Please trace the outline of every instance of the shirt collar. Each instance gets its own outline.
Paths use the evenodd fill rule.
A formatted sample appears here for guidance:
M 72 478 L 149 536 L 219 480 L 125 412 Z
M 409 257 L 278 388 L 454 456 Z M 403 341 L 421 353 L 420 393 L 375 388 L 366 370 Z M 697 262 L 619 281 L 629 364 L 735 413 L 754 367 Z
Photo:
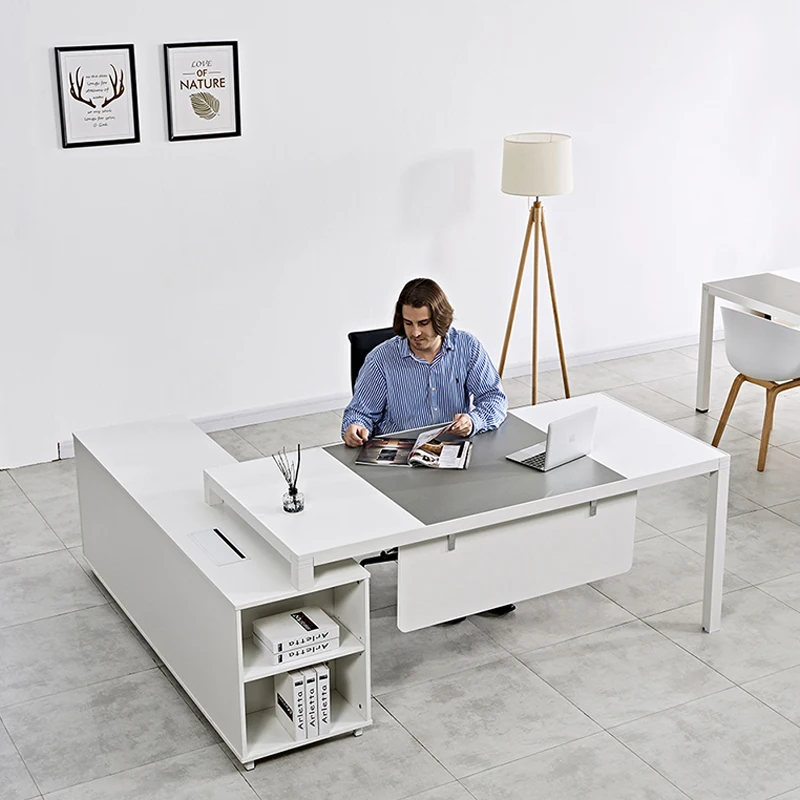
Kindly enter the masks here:
M 448 331 L 443 339 L 442 346 L 438 355 L 445 350 L 453 350 L 455 347 L 452 334 L 452 326 Z M 411 357 L 415 357 L 410 347 L 407 337 L 402 337 L 400 345 L 401 350 L 400 354 L 402 358 Z

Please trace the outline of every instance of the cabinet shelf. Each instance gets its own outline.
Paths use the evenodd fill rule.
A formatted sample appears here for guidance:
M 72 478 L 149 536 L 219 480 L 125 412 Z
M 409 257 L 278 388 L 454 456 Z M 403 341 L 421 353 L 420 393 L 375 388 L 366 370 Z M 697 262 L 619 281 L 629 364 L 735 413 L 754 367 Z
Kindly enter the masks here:
M 337 649 L 324 653 L 316 653 L 305 659 L 276 665 L 270 664 L 268 655 L 255 644 L 251 638 L 245 639 L 243 643 L 243 682 L 246 683 L 292 670 L 353 654 L 363 652 L 365 648 L 363 643 L 352 633 L 340 624 L 340 645 Z
M 371 724 L 371 720 L 364 717 L 363 713 L 356 709 L 346 701 L 338 691 L 331 691 L 331 728 L 328 734 L 307 740 L 294 741 L 276 718 L 275 707 L 247 714 L 246 719 L 247 743 L 247 760 L 252 761 L 272 755 L 276 753 L 351 732 Z

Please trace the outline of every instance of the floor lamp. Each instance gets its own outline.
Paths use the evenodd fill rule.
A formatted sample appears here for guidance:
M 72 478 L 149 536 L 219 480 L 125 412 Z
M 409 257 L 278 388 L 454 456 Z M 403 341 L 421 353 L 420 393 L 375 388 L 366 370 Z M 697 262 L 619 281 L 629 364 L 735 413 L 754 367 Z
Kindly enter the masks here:
M 543 206 L 540 197 L 570 193 L 573 187 L 571 140 L 569 135 L 554 133 L 522 133 L 506 137 L 504 141 L 501 189 L 503 193 L 536 198 L 530 209 L 508 320 L 499 369 L 502 378 L 532 231 L 534 232 L 533 279 L 532 354 L 532 405 L 537 403 L 538 363 L 539 240 L 543 243 L 565 395 L 570 398 L 570 392 L 562 339 Z

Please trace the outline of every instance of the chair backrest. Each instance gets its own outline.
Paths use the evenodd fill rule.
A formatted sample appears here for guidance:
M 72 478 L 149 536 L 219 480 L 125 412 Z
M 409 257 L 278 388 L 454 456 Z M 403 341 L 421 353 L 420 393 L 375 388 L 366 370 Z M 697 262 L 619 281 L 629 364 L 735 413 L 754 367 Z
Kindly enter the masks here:
M 749 377 L 767 381 L 782 381 L 800 378 L 800 331 L 765 318 L 729 307 L 722 307 L 722 314 L 725 333 L 725 342 L 726 354 L 731 366 L 739 372 Z
M 348 338 L 351 345 L 351 387 L 354 388 L 357 377 L 366 357 L 373 348 L 396 335 L 392 327 L 348 333 Z

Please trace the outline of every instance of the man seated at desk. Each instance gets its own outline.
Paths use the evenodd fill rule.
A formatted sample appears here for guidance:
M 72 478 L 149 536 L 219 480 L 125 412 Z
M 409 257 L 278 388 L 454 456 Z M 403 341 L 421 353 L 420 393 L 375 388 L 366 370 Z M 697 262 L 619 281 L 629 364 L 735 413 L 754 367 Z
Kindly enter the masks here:
M 453 420 L 451 431 L 464 437 L 495 429 L 505 420 L 508 404 L 497 372 L 481 343 L 472 334 L 452 328 L 453 309 L 441 288 L 431 279 L 419 278 L 407 282 L 397 301 L 393 325 L 396 336 L 373 349 L 367 356 L 356 381 L 352 400 L 344 411 L 342 430 L 344 442 L 351 447 L 361 446 L 373 435 L 429 426 Z
M 453 420 L 450 431 L 464 437 L 496 429 L 506 418 L 508 404 L 498 373 L 480 342 L 472 334 L 452 328 L 453 309 L 441 287 L 432 279 L 418 278 L 410 281 L 403 287 L 396 304 L 393 325 L 396 336 L 379 345 L 368 354 L 356 380 L 353 397 L 343 414 L 342 434 L 345 444 L 351 447 L 361 446 L 373 435 L 430 426 Z M 514 610 L 513 604 L 490 610 L 497 615 Z

